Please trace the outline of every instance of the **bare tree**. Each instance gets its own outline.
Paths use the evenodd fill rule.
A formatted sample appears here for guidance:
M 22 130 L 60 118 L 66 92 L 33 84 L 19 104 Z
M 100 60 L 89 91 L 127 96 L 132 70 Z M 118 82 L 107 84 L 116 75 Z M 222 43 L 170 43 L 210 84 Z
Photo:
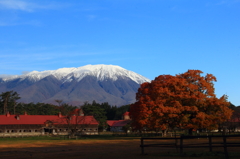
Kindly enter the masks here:
M 63 104 L 63 100 L 57 99 L 54 101 L 58 103 L 58 106 L 61 106 Z
M 60 127 L 64 128 L 63 127 L 67 128 L 67 130 L 69 137 L 73 137 L 77 135 L 81 135 L 86 134 L 87 129 L 97 130 L 98 124 L 96 125 L 96 123 L 98 123 L 93 116 L 84 116 L 82 109 L 76 109 L 73 111 L 68 113 L 68 115 L 64 116 L 61 117 L 58 121 L 54 121 L 56 126 L 57 125 L 60 129 Z M 94 123 L 96 126 L 94 128 Z

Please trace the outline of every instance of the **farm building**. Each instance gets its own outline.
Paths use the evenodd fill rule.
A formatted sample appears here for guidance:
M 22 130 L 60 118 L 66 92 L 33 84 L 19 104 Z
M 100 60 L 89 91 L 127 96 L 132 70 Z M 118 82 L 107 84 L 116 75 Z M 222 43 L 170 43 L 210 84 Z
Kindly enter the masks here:
M 98 134 L 98 126 L 99 124 L 93 116 L 84 116 L 84 115 L 79 113 L 81 111 L 77 110 L 74 111 L 80 114 L 75 114 L 73 113 L 69 116 L 62 116 L 60 112 L 58 115 L 29 115 L 26 113 L 23 115 L 10 115 L 12 114 L 8 113 L 5 115 L 0 115 L 0 137 L 15 136 L 36 136 L 48 134 L 54 134 L 65 135 L 69 134 L 70 131 L 74 129 L 75 130 L 79 133 L 89 135 Z
M 107 120 L 107 123 L 110 131 L 115 132 L 120 132 L 124 131 L 124 127 L 129 124 L 130 124 L 131 120 L 129 114 L 129 112 L 125 112 L 123 115 L 123 120 Z
M 224 125 L 229 131 L 234 132 L 240 132 L 240 113 L 236 112 L 234 112 L 231 118 L 231 119 L 228 120 Z

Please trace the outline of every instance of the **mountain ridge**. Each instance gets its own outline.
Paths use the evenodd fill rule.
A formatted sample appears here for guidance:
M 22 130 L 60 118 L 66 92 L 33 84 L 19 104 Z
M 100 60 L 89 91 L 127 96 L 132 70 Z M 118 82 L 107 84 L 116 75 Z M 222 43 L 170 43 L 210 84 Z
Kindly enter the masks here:
M 33 71 L 28 73 L 24 75 L 15 75 L 11 77 L 6 77 L 1 80 L 6 81 L 13 80 L 18 78 L 22 79 L 29 78 L 38 81 L 50 75 L 56 76 L 55 77 L 59 80 L 63 80 L 63 82 L 65 82 L 71 78 L 68 78 L 73 76 L 77 78 L 78 78 L 79 81 L 84 77 L 87 75 L 92 75 L 98 77 L 99 80 L 103 80 L 106 78 L 111 78 L 116 81 L 118 75 L 119 76 L 127 76 L 138 83 L 139 84 L 143 83 L 143 81 L 150 81 L 150 80 L 132 71 L 127 70 L 119 66 L 115 65 L 107 65 L 101 64 L 99 65 L 86 65 L 81 67 L 61 68 L 56 70 L 52 70 L 42 71 L 41 72 L 37 71 Z
M 15 76 L 10 78 L 0 78 L 0 92 L 3 92 L 11 90 L 17 91 L 20 95 L 21 98 L 19 102 L 35 103 L 39 102 L 56 104 L 55 100 L 62 100 L 66 103 L 74 105 L 80 105 L 86 102 L 91 102 L 94 100 L 99 103 L 107 102 L 112 105 L 117 105 L 117 106 L 129 104 L 135 102 L 135 96 L 138 89 L 141 83 L 146 82 L 150 82 L 150 80 L 132 71 L 127 70 L 119 66 L 111 65 L 87 65 L 82 67 L 74 68 L 63 68 L 55 70 L 41 71 L 43 72 L 34 71 L 24 75 Z

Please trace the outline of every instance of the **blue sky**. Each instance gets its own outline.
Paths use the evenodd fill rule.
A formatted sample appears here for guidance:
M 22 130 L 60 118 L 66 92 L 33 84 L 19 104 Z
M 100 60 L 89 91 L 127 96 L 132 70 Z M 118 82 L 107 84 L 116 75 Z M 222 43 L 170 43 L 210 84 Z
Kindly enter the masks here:
M 240 0 L 136 0 L 47 0 L 0 0 L 0 75 L 19 75 L 31 71 L 53 70 L 65 67 L 78 67 L 90 64 L 110 64 L 117 65 L 140 74 L 152 80 L 159 75 L 164 74 L 169 74 L 173 75 L 185 72 L 189 69 L 198 69 L 206 73 L 210 73 L 216 76 L 218 80 L 215 84 L 215 91 L 218 97 L 224 94 L 229 96 L 229 101 L 236 105 L 240 105 L 240 62 Z

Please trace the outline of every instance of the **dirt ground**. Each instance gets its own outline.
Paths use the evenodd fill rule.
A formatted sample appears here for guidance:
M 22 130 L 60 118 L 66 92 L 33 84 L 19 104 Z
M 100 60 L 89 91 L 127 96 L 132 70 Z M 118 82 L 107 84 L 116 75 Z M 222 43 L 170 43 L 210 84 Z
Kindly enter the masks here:
M 223 148 L 213 148 L 214 153 L 209 154 L 208 149 L 205 148 L 197 149 L 186 150 L 187 153 L 185 153 L 181 156 L 178 150 L 174 148 L 167 148 L 151 147 L 145 148 L 146 155 L 141 155 L 140 139 L 125 140 L 101 140 L 98 139 L 94 140 L 53 140 L 49 141 L 41 140 L 4 141 L 0 141 L 0 159 L 26 159 L 31 158 L 40 159 L 44 158 L 45 159 L 51 158 L 52 159 L 58 158 L 56 159 L 133 159 L 137 158 L 142 159 L 153 159 L 157 158 L 166 159 L 173 159 L 184 158 L 188 159 L 192 158 L 197 159 L 224 159 Z M 231 149 L 231 152 L 237 152 L 240 150 L 238 146 L 237 148 Z M 240 156 L 234 156 L 234 155 L 229 158 L 239 159 Z

